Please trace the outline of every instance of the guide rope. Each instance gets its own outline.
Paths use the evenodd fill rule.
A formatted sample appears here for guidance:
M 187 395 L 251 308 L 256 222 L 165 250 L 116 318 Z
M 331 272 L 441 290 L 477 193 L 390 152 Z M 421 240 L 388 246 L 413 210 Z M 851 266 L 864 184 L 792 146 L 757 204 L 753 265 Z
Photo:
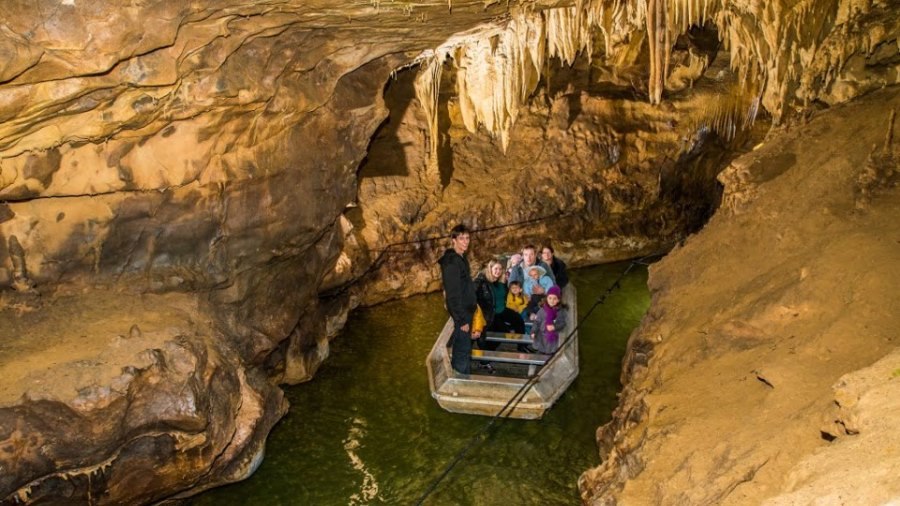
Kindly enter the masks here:
M 490 429 L 500 421 L 507 420 L 516 407 L 522 400 L 529 389 L 540 380 L 541 376 L 556 359 L 561 356 L 560 352 L 574 337 L 577 331 L 596 308 L 604 303 L 611 293 L 617 288 L 621 288 L 621 282 L 636 265 L 646 266 L 652 255 L 634 260 L 623 270 L 612 284 L 600 295 L 574 328 L 568 334 L 557 349 L 551 356 L 539 372 L 529 378 L 503 407 L 480 429 L 454 457 L 443 470 L 431 483 L 415 504 L 421 506 L 428 497 L 435 491 L 438 486 L 467 454 L 473 448 L 479 443 L 486 440 Z
M 324 297 L 333 297 L 344 293 L 380 266 L 383 259 L 388 252 L 395 253 L 401 253 L 415 251 L 417 249 L 398 249 L 395 247 L 400 246 L 423 243 L 450 238 L 450 234 L 445 234 L 416 239 L 391 243 L 381 248 L 374 248 L 369 251 L 380 251 L 379 255 L 373 260 L 365 271 L 364 271 L 351 282 L 344 285 L 339 289 L 321 294 Z M 515 228 L 522 227 L 543 221 L 573 216 L 576 213 L 567 213 L 559 212 L 552 214 L 543 216 L 519 221 L 489 226 L 470 230 L 471 234 L 475 234 L 490 231 L 507 228 Z

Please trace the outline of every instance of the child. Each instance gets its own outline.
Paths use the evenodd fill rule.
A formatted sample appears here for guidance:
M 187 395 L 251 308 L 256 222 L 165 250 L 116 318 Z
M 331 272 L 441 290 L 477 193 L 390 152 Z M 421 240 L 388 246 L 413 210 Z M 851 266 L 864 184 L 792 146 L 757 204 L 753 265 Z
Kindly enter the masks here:
M 523 255 L 516 253 L 509 257 L 506 270 L 507 278 L 508 282 L 518 281 L 513 273 L 513 271 L 519 267 L 523 260 Z
M 546 270 L 540 266 L 534 265 L 529 268 L 526 274 L 528 275 L 523 286 L 523 290 L 528 299 L 528 303 L 523 317 L 527 320 L 534 320 L 535 316 L 549 289 L 553 286 L 553 282 L 546 274 Z
M 471 329 L 471 334 L 473 338 L 480 337 L 483 331 L 486 326 L 486 321 L 483 313 L 480 307 L 476 305 L 476 310 L 473 319 Z
M 512 281 L 509 285 L 509 293 L 507 294 L 506 307 L 523 316 L 524 311 L 529 301 L 523 293 L 521 283 L 517 281 Z
M 546 300 L 538 312 L 532 328 L 533 346 L 537 352 L 551 354 L 556 352 L 560 344 L 561 331 L 566 327 L 568 315 L 567 306 L 561 303 L 561 289 L 554 285 L 547 292 Z
M 526 295 L 530 297 L 536 294 L 545 295 L 547 292 L 554 284 L 552 280 L 547 274 L 546 270 L 543 267 L 536 265 L 531 266 L 526 274 L 528 275 L 523 285 L 523 289 Z M 539 286 L 539 289 L 535 288 Z

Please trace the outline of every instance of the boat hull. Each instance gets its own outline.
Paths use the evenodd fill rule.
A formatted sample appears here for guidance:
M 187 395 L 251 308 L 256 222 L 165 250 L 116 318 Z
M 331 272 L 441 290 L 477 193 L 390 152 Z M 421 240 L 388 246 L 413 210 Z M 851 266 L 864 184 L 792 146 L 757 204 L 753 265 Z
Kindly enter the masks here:
M 456 413 L 494 416 L 501 413 L 506 417 L 524 419 L 539 419 L 555 403 L 579 374 L 578 355 L 578 337 L 576 333 L 551 361 L 538 370 L 539 378 L 520 396 L 521 400 L 513 406 L 511 401 L 526 383 L 528 379 L 494 375 L 460 374 L 453 371 L 450 365 L 450 349 L 447 345 L 452 337 L 453 327 L 452 321 L 448 319 L 426 360 L 431 395 L 443 409 Z M 570 330 L 578 323 L 575 288 L 570 283 L 563 292 L 563 299 L 569 307 Z

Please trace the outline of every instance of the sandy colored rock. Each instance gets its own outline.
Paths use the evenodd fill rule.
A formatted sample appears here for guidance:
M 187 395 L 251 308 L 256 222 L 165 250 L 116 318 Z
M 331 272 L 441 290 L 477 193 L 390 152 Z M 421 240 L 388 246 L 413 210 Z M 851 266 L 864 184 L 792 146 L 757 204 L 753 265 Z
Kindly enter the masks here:
M 162 499 L 189 485 L 199 489 L 245 478 L 258 465 L 269 430 L 288 408 L 281 392 L 254 372 L 248 372 L 215 332 L 194 296 L 182 294 L 155 295 L 99 290 L 87 290 L 71 293 L 58 293 L 36 310 L 27 310 L 13 318 L 16 307 L 6 307 L 1 315 L 6 323 L 0 330 L 0 441 L 0 487 L 3 503 L 147 503 Z
M 196 5 L 160 0 L 122 6 L 112 1 L 6 1 L 0 43 L 0 328 L 14 352 L 2 363 L 23 382 L 9 382 L 0 433 L 24 463 L 0 474 L 2 500 L 141 502 L 185 496 L 246 475 L 258 461 L 261 440 L 284 409 L 275 383 L 308 381 L 330 352 L 329 343 L 355 305 L 437 288 L 435 262 L 447 224 L 466 219 L 476 228 L 563 215 L 535 226 L 526 234 L 501 228 L 477 235 L 473 250 L 482 256 L 550 238 L 573 266 L 664 250 L 698 229 L 718 202 L 717 173 L 757 141 L 771 121 L 794 127 L 825 106 L 836 106 L 897 82 L 897 14 L 892 2 L 844 0 L 791 3 L 736 1 L 445 2 L 215 1 Z M 794 181 L 766 208 L 770 185 L 800 167 L 829 167 L 830 158 L 801 159 L 793 152 L 746 158 L 722 176 L 733 223 L 769 249 L 749 259 L 726 240 L 714 254 L 688 244 L 671 254 L 678 271 L 655 274 L 657 293 L 689 281 L 712 287 L 739 270 L 716 267 L 719 255 L 765 266 L 774 254 L 818 244 L 815 253 L 771 266 L 782 278 L 733 279 L 744 287 L 726 296 L 710 291 L 683 311 L 722 311 L 702 330 L 719 339 L 680 336 L 679 319 L 668 315 L 651 341 L 634 340 L 628 370 L 666 361 L 649 343 L 660 341 L 673 357 L 698 346 L 711 356 L 740 351 L 750 355 L 799 321 L 829 321 L 845 307 L 787 291 L 796 276 L 816 294 L 836 284 L 830 262 L 850 261 L 884 207 L 883 191 L 894 179 L 889 156 L 866 147 L 862 172 L 852 176 L 851 212 L 840 206 L 792 209 L 794 194 L 813 195 L 804 185 L 846 180 L 844 172 Z M 803 381 L 791 364 L 764 353 L 742 376 L 754 399 Z M 663 390 L 622 408 L 626 425 L 645 423 L 650 412 L 681 422 L 668 403 L 695 401 Z M 408 93 L 392 94 L 391 78 L 413 79 L 422 67 L 443 77 L 430 82 L 434 108 Z M 787 471 L 800 456 L 791 454 L 764 464 L 744 460 L 745 473 Z M 812 150 L 832 154 L 833 139 L 870 138 L 855 131 L 832 137 L 805 127 L 803 136 L 830 140 Z M 745 454 L 753 437 L 716 448 L 719 464 Z M 822 439 L 806 432 L 807 411 L 791 427 L 805 448 L 819 448 Z M 831 369 L 829 380 L 872 363 L 880 347 L 868 347 L 874 355 Z M 136 438 L 117 424 L 124 410 L 134 410 Z M 627 476 L 653 467 L 631 452 Z M 839 360 L 809 343 L 803 351 L 814 360 Z M 832 234 L 853 216 L 855 235 Z M 690 462 L 674 479 L 691 486 Z M 47 459 L 34 452 L 45 440 L 54 443 Z M 869 292 L 852 293 L 846 304 L 856 308 Z M 709 382 L 688 377 L 678 379 L 696 390 Z M 802 229 L 783 228 L 790 218 L 806 224 Z M 655 443 L 628 433 L 633 445 Z M 67 433 L 94 435 L 88 443 Z M 817 199 L 834 197 L 823 187 Z
M 888 504 L 900 497 L 900 457 L 896 451 L 900 442 L 900 438 L 894 430 L 900 422 L 900 397 L 896 396 L 897 383 L 900 372 L 900 350 L 895 350 L 871 366 L 845 375 L 833 386 L 835 403 L 839 408 L 837 413 L 826 420 L 827 425 L 823 430 L 835 438 L 830 444 L 805 457 L 793 468 L 788 476 L 784 493 L 767 500 L 762 504 L 777 505 L 821 503 Z
M 741 185 L 726 187 L 726 197 L 735 193 L 750 195 L 737 206 L 721 209 L 704 229 L 651 268 L 652 308 L 630 339 L 623 380 L 626 386 L 612 422 L 597 432 L 604 464 L 585 473 L 579 482 L 586 504 L 681 504 L 685 503 L 758 504 L 771 497 L 771 504 L 883 502 L 897 495 L 895 438 L 888 409 L 896 402 L 890 368 L 896 361 L 898 318 L 895 301 L 900 272 L 894 261 L 898 245 L 900 197 L 896 177 L 886 180 L 864 210 L 856 207 L 858 176 L 873 151 L 898 153 L 896 145 L 884 146 L 892 110 L 900 105 L 900 90 L 893 88 L 816 116 L 805 125 L 772 132 L 764 144 L 725 170 L 722 179 L 733 182 L 732 171 L 746 172 Z M 845 432 L 839 433 L 828 420 L 836 420 Z

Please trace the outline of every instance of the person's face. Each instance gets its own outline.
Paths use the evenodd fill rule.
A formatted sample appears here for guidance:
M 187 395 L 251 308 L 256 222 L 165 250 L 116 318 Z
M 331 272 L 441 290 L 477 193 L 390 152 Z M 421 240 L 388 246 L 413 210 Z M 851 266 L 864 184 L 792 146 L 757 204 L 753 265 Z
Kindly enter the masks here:
M 548 304 L 552 307 L 558 306 L 559 302 L 559 297 L 554 294 L 549 294 L 551 295 L 547 295 L 546 299 Z
M 512 285 L 510 288 L 511 292 L 515 295 L 517 295 L 521 294 L 522 290 L 522 287 L 518 285 Z
M 458 236 L 452 240 L 453 247 L 457 252 L 461 254 L 465 252 L 468 248 L 470 240 L 469 234 L 463 233 Z
M 538 281 L 540 277 L 540 273 L 537 269 L 533 269 L 529 271 L 529 276 L 536 281 Z
M 548 264 L 552 262 L 553 258 L 553 254 L 549 248 L 543 248 L 541 254 L 542 261 Z
M 535 263 L 536 255 L 535 250 L 531 249 L 526 249 L 522 252 L 525 265 L 531 265 Z
M 503 270 L 502 266 L 499 264 L 493 264 L 490 271 L 493 277 L 499 279 L 502 274 Z

